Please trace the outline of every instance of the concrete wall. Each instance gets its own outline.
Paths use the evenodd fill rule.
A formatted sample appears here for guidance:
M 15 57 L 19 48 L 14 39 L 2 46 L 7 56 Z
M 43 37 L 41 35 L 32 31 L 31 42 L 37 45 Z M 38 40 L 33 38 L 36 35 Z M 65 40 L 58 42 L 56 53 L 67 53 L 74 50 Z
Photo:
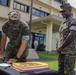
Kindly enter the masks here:
M 7 20 L 3 19 L 0 18 L 0 32 L 2 29 L 2 27 Z
M 51 5 L 49 4 L 51 4 L 51 0 L 37 0 L 42 2 L 44 3 L 47 4 Z
M 0 5 L 0 17 L 7 18 L 8 18 L 8 12 L 10 11 L 9 8 L 10 7 L 6 7 L 2 5 Z
M 59 42 L 59 33 L 57 32 L 55 33 L 53 33 L 52 40 L 52 50 L 56 50 L 56 45 L 58 40 Z
M 53 0 L 52 5 L 53 7 L 60 10 L 60 3 L 57 2 Z

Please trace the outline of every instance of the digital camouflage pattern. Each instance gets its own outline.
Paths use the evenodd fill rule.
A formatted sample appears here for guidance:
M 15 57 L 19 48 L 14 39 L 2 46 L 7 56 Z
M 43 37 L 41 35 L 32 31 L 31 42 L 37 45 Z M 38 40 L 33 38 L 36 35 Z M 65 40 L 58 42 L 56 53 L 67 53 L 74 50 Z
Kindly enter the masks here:
M 28 25 L 20 21 L 19 22 L 13 21 L 11 22 L 10 20 L 4 24 L 2 28 L 3 31 L 10 40 L 10 43 L 9 41 L 5 50 L 6 52 L 6 56 L 5 56 L 7 60 L 11 58 L 14 58 L 18 52 L 19 49 L 21 44 L 23 34 L 24 35 L 29 35 L 29 30 Z M 26 61 L 26 58 L 28 54 L 29 47 L 28 44 L 24 52 L 20 58 L 19 61 Z
M 59 70 L 58 68 L 60 75 L 75 75 L 74 69 L 75 63 L 75 58 L 70 56 L 71 55 L 68 55 L 60 54 L 58 60 Z
M 60 75 L 75 75 L 74 69 L 75 63 L 76 49 L 76 37 L 75 37 L 72 42 L 71 44 L 64 48 L 61 52 L 61 54 L 59 54 L 59 59 L 58 57 L 59 65 L 59 69 Z M 59 29 L 60 35 L 60 44 L 62 44 L 65 40 L 69 34 L 69 30 L 70 26 L 74 25 L 75 27 L 76 24 L 76 20 L 72 17 L 74 16 L 70 16 L 67 20 L 64 21 L 60 27 L 60 31 Z
M 74 16 L 70 16 L 65 22 L 63 22 L 61 26 L 59 31 L 60 33 L 60 44 L 62 44 L 65 40 L 69 34 L 69 29 L 72 25 L 75 26 L 76 24 L 76 20 L 72 17 Z M 75 37 L 70 45 L 69 45 L 65 48 L 63 48 L 65 49 L 61 51 L 61 54 L 67 54 L 76 55 L 76 37 Z

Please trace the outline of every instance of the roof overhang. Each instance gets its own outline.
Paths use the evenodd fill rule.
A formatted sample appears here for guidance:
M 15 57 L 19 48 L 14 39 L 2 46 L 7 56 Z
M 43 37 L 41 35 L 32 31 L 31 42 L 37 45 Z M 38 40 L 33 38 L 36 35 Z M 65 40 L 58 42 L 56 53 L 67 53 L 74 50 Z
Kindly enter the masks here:
M 33 19 L 32 22 L 33 23 L 41 22 L 42 21 L 46 21 L 44 22 L 49 21 L 50 21 L 54 22 L 52 21 L 56 22 L 54 21 L 59 22 L 61 23 L 63 20 L 63 18 L 56 15 L 48 15 L 50 16 L 42 17 L 41 17 L 37 19 Z M 29 24 L 29 21 L 28 22 Z

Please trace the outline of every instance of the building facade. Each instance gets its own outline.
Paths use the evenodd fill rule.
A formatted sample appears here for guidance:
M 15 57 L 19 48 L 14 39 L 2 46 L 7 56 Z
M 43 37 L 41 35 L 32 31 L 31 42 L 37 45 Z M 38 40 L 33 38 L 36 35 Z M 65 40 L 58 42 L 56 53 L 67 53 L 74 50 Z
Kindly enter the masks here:
M 31 41 L 30 39 L 31 43 L 31 47 L 34 48 L 33 45 L 35 38 L 37 38 L 39 43 L 39 49 L 40 47 L 41 41 L 43 41 L 44 47 L 45 48 L 41 50 L 50 51 L 55 51 L 56 49 L 56 43 L 58 42 L 59 36 L 59 32 L 58 34 L 59 28 L 59 27 L 63 19 L 60 12 L 59 13 L 60 9 L 60 5 L 62 4 L 62 0 L 33 0 L 33 4 L 32 19 L 31 34 Z M 11 11 L 18 11 L 21 15 L 21 20 L 24 21 L 26 21 L 29 25 L 30 15 L 30 6 L 31 0 L 0 0 L 0 35 L 1 33 L 2 29 L 1 31 L 2 26 L 8 19 L 8 13 Z M 74 15 L 72 16 L 76 17 L 76 10 L 73 6 L 73 13 Z

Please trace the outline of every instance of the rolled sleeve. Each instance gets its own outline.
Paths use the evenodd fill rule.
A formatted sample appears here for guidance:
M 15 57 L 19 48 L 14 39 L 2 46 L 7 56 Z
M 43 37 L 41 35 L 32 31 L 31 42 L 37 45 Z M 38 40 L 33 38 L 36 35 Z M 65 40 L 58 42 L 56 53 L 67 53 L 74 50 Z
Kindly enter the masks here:
M 72 30 L 76 31 L 76 26 L 72 26 L 68 29 L 71 30 Z
M 2 33 L 2 36 L 6 36 L 6 34 L 2 31 L 1 35 Z
M 23 35 L 22 38 L 22 40 L 29 40 L 29 35 Z

